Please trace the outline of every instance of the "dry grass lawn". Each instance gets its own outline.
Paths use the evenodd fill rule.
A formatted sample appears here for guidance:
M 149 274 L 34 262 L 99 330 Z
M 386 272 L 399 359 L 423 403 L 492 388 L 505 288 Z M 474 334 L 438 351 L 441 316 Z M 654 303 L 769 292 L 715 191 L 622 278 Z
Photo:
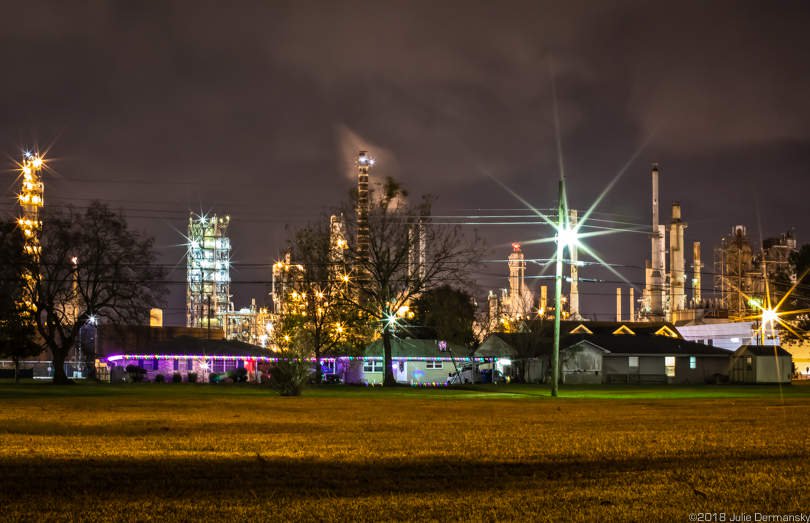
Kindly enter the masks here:
M 487 388 L 473 391 L 374 391 L 323 388 L 299 398 L 280 398 L 261 388 L 145 384 L 126 387 L 76 386 L 65 391 L 49 385 L 0 386 L 0 515 L 3 521 L 110 520 L 462 520 L 687 521 L 692 512 L 810 513 L 810 422 L 810 387 L 793 386 L 784 397 L 766 387 L 727 395 L 728 388 L 668 392 L 660 387 L 649 394 L 620 394 L 618 389 L 571 392 L 572 398 L 547 399 L 544 390 L 514 389 L 518 394 L 503 394 Z

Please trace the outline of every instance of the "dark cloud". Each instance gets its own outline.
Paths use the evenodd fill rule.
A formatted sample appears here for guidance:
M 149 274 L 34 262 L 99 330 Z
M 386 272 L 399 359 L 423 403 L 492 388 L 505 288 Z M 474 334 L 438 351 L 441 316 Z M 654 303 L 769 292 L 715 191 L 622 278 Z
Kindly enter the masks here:
M 808 223 L 810 87 L 807 3 L 800 2 L 653 2 L 241 2 L 229 7 L 200 2 L 98 2 L 6 2 L 0 21 L 0 56 L 6 72 L 0 90 L 5 113 L 0 121 L 0 143 L 11 158 L 23 144 L 51 144 L 56 174 L 47 186 L 48 204 L 82 203 L 104 197 L 129 213 L 136 225 L 157 236 L 167 262 L 180 260 L 179 237 L 187 210 L 211 209 L 233 215 L 232 231 L 237 261 L 267 261 L 283 246 L 286 225 L 311 220 L 343 199 L 352 182 L 347 155 L 363 144 L 379 157 L 378 175 L 395 174 L 415 193 L 433 192 L 443 213 L 519 206 L 486 175 L 496 176 L 538 206 L 554 206 L 557 173 L 549 64 L 557 80 L 564 152 L 573 206 L 586 207 L 645 140 L 651 141 L 600 208 L 644 222 L 649 218 L 647 164 L 657 160 L 663 167 L 662 202 L 682 201 L 689 237 L 710 246 L 736 222 L 773 234 L 796 225 L 801 240 Z M 595 243 L 606 259 L 631 266 L 642 266 L 648 245 L 644 235 L 629 235 Z M 495 246 L 543 233 L 525 228 L 485 230 Z M 585 312 L 607 313 L 613 305 L 597 296 L 612 289 L 595 284 L 593 299 L 583 298 Z M 237 306 L 264 295 L 264 287 L 236 286 Z M 506 284 L 490 276 L 482 276 L 482 287 Z M 642 280 L 641 270 L 623 269 L 632 281 Z M 235 279 L 260 280 L 268 275 L 241 273 Z M 529 253 L 545 257 L 547 249 L 531 248 Z M 3 211 L 13 211 L 9 190 Z

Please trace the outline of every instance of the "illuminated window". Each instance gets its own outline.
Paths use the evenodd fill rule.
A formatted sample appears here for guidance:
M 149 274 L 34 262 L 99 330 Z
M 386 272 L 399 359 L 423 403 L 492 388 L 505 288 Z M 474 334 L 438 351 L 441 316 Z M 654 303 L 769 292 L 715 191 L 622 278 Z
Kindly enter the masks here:
M 665 361 L 666 375 L 668 377 L 675 377 L 675 373 L 676 357 L 665 357 Z
M 426 364 L 426 369 L 442 369 L 443 367 L 443 362 L 441 361 L 427 361 Z
M 637 368 L 639 365 L 639 360 L 638 356 L 629 356 L 628 359 L 628 364 L 630 368 Z
M 213 361 L 213 372 L 216 373 L 223 373 L 225 370 L 225 362 L 222 360 L 218 359 Z
M 383 366 L 382 361 L 376 360 L 364 360 L 363 369 L 364 372 L 382 372 Z
M 689 363 L 689 368 L 692 369 L 696 369 L 697 364 L 696 357 L 694 356 L 690 356 Z

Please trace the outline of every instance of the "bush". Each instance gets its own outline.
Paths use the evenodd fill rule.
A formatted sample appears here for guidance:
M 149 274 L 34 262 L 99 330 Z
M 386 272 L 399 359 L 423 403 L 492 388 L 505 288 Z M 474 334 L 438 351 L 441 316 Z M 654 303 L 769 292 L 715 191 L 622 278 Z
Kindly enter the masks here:
M 175 372 L 172 376 L 172 383 L 181 383 L 182 381 L 182 375 L 179 373 Z
M 125 369 L 129 375 L 131 382 L 143 382 L 146 374 L 146 370 L 136 365 L 127 365 Z
M 161 374 L 157 374 L 154 378 L 154 382 L 157 383 L 164 383 L 165 381 L 165 377 Z
M 301 361 L 279 361 L 270 368 L 270 385 L 275 389 L 283 396 L 296 396 L 300 395 L 310 373 L 310 366 L 307 362 Z
M 208 380 L 210 384 L 214 384 L 219 382 L 220 380 L 220 375 L 214 373 L 210 373 L 208 377 Z
M 188 383 L 196 383 L 198 378 L 198 377 L 197 373 L 193 372 L 189 372 L 187 375 L 187 379 Z
M 247 381 L 247 370 L 244 368 L 237 368 L 228 372 L 228 377 L 235 383 L 243 383 Z

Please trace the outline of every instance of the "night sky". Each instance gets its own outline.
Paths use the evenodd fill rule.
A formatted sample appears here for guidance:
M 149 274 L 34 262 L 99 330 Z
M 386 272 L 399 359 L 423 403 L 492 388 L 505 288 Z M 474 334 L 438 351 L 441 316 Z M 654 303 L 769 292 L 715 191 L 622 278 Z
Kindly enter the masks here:
M 5 153 L 0 212 L 15 215 L 13 163 L 26 145 L 50 149 L 45 197 L 47 206 L 82 205 L 97 197 L 126 212 L 134 226 L 155 236 L 164 263 L 180 266 L 170 277 L 178 283 L 185 278 L 181 244 L 189 210 L 230 214 L 235 280 L 260 283 L 233 285 L 237 308 L 255 298 L 264 304 L 270 280 L 269 265 L 283 246 L 289 229 L 315 219 L 345 199 L 354 177 L 350 156 L 365 146 L 379 159 L 375 174 L 396 176 L 414 193 L 437 194 L 437 214 L 466 215 L 522 206 L 488 176 L 495 176 L 538 207 L 555 206 L 557 170 L 552 107 L 550 61 L 556 78 L 570 205 L 584 209 L 641 145 L 649 142 L 598 210 L 634 223 L 649 223 L 649 163 L 659 161 L 662 171 L 662 220 L 668 223 L 670 202 L 682 202 L 687 242 L 703 241 L 704 263 L 710 264 L 711 247 L 737 223 L 746 224 L 756 240 L 795 227 L 799 243 L 810 242 L 808 195 L 810 191 L 810 5 L 806 2 L 671 2 L 669 9 L 658 2 L 235 2 L 229 9 L 202 2 L 4 2 L 0 11 L 0 58 L 5 72 L 1 85 L 0 151 Z M 647 235 L 628 233 L 592 241 L 592 245 L 634 283 L 643 283 L 643 264 L 650 248 Z M 548 229 L 489 226 L 480 230 L 493 249 L 481 259 L 505 258 L 509 242 L 548 234 Z M 581 284 L 583 314 L 611 319 L 615 284 Z M 486 264 L 479 275 L 480 291 L 506 285 L 506 264 Z M 183 322 L 184 286 L 175 283 L 166 319 L 171 323 Z M 528 256 L 549 257 L 551 246 L 527 248 Z M 603 277 L 604 273 L 585 269 L 582 277 Z

